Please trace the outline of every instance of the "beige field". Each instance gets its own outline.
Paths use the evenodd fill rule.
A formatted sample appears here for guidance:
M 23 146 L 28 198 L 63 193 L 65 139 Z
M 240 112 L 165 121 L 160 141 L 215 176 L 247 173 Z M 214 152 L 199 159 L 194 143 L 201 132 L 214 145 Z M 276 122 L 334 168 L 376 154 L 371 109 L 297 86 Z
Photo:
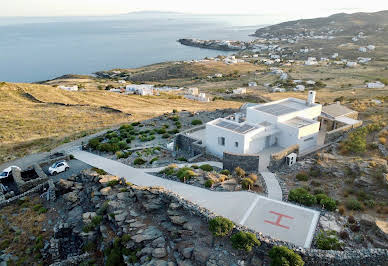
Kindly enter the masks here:
M 182 99 L 166 95 L 162 96 L 144 97 L 132 95 L 123 95 L 111 92 L 101 91 L 69 92 L 51 86 L 30 84 L 19 84 L 5 83 L 0 88 L 0 99 L 2 103 L 0 107 L 0 163 L 29 153 L 48 150 L 58 145 L 92 133 L 98 130 L 128 122 L 142 120 L 161 115 L 166 112 L 172 112 L 173 109 L 193 111 L 221 109 L 226 108 L 237 108 L 242 104 L 230 101 L 219 101 L 204 103 Z

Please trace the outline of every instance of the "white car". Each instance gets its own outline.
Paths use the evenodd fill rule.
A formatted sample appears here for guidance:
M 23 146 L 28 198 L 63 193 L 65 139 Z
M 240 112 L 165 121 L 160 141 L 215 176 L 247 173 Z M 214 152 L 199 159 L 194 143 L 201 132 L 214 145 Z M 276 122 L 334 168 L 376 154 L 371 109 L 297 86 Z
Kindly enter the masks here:
M 62 172 L 67 171 L 69 168 L 69 166 L 66 161 L 61 161 L 53 164 L 48 170 L 50 174 L 51 175 L 55 175 Z
M 0 174 L 0 180 L 3 179 L 5 179 L 9 177 L 12 173 L 12 169 L 15 168 L 21 171 L 21 168 L 17 166 L 9 166 L 9 167 L 3 170 Z

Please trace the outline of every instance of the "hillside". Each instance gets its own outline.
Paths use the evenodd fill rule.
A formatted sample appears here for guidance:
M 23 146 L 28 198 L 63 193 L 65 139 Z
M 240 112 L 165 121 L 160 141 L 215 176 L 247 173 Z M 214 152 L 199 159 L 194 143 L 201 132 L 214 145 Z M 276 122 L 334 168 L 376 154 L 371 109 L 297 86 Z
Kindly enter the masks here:
M 215 101 L 207 104 L 174 97 L 168 95 L 156 97 L 144 97 L 133 95 L 122 95 L 106 91 L 94 90 L 75 92 L 64 91 L 52 86 L 31 84 L 0 83 L 0 99 L 2 103 L 0 107 L 0 163 L 30 153 L 50 149 L 60 144 L 92 133 L 98 130 L 134 120 L 142 120 L 161 115 L 166 112 L 170 112 L 174 109 L 192 111 L 222 109 L 231 107 L 235 108 L 240 106 L 239 103 L 227 101 Z
M 305 34 L 314 31 L 316 35 L 324 34 L 334 30 L 334 35 L 343 35 L 355 33 L 362 31 L 367 34 L 374 34 L 377 30 L 386 28 L 388 24 L 388 10 L 371 13 L 355 13 L 351 14 L 341 13 L 332 15 L 328 17 L 290 21 L 258 29 L 253 36 L 261 37 L 265 34 L 270 34 L 278 37 L 288 35 Z

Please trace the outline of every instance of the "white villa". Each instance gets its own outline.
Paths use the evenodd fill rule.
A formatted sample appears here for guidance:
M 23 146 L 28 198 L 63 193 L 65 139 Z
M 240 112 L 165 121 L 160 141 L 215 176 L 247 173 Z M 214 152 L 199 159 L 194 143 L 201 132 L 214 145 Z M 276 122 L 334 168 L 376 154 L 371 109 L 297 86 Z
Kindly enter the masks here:
M 154 85 L 144 84 L 139 85 L 133 84 L 129 85 L 127 85 L 125 91 L 126 89 L 126 93 L 130 93 L 137 94 L 144 96 L 149 95 L 153 95 L 154 93 Z
M 57 87 L 63 90 L 72 91 L 78 91 L 79 89 L 77 85 L 73 86 L 66 86 L 60 85 L 62 86 Z
M 247 107 L 246 112 L 246 121 L 241 122 L 240 115 L 228 118 L 219 118 L 207 123 L 205 131 L 205 143 L 207 152 L 216 156 L 222 158 L 224 152 L 239 154 L 256 154 L 265 149 L 275 146 L 288 147 L 298 143 L 301 151 L 317 146 L 317 142 L 320 125 L 318 118 L 322 110 L 322 105 L 315 103 L 315 91 L 309 91 L 308 97 L 307 101 L 294 98 L 288 98 L 272 102 Z

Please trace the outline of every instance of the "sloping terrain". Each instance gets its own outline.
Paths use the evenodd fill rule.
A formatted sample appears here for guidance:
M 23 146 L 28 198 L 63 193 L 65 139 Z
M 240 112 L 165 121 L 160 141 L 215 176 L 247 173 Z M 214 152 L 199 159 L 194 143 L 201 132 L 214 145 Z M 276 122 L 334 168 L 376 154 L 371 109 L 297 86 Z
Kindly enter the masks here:
M 0 163 L 28 153 L 51 149 L 57 145 L 87 135 L 100 129 L 134 120 L 142 120 L 161 115 L 166 112 L 170 112 L 174 109 L 193 111 L 219 109 L 233 107 L 239 107 L 239 103 L 220 101 L 204 103 L 168 96 L 150 97 L 144 97 L 133 95 L 125 95 L 104 91 L 87 91 L 71 92 L 45 85 L 1 83 L 0 88 L 0 143 Z
M 257 36 L 261 36 L 262 34 L 269 33 L 280 36 L 285 35 L 290 35 L 303 34 L 307 32 L 315 31 L 316 35 L 322 33 L 326 33 L 330 30 L 337 29 L 342 29 L 334 35 L 342 35 L 362 31 L 367 34 L 375 33 L 377 28 L 385 28 L 388 24 L 388 11 L 381 11 L 373 13 L 362 13 L 364 12 L 350 14 L 342 13 L 336 14 L 326 17 L 310 19 L 304 19 L 286 22 L 262 28 L 257 30 L 254 35 Z

